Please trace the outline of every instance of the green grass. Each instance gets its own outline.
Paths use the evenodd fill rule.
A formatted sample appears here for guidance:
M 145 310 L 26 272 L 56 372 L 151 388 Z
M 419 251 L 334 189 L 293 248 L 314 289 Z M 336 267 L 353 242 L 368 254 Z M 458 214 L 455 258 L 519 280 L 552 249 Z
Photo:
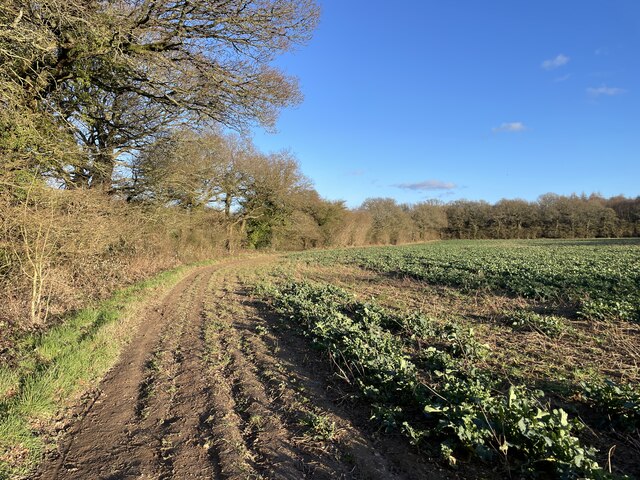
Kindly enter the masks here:
M 8 368 L 4 366 L 0 366 L 0 401 L 7 396 L 19 386 L 19 376 L 15 371 Z
M 115 363 L 122 349 L 131 338 L 130 315 L 155 289 L 171 287 L 193 266 L 166 271 L 152 278 L 116 292 L 110 299 L 72 315 L 59 325 L 43 333 L 26 337 L 18 347 L 18 366 L 13 369 L 0 367 L 0 479 L 14 478 L 28 474 L 37 464 L 44 450 L 44 442 L 40 433 L 42 426 L 83 392 L 94 386 Z

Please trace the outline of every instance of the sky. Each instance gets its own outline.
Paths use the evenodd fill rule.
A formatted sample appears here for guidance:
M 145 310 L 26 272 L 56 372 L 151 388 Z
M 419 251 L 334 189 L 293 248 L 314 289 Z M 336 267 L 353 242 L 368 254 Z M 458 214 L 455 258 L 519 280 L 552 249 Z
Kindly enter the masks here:
M 396 0 L 318 0 L 323 14 L 312 41 L 275 61 L 275 65 L 298 78 L 305 99 L 299 106 L 282 111 L 275 134 L 255 129 L 255 143 L 265 152 L 289 149 L 299 158 L 301 168 L 324 198 L 344 201 L 353 208 L 369 197 L 391 197 L 404 204 L 433 199 L 449 202 L 461 198 L 494 202 L 506 197 L 533 200 L 547 192 L 562 194 L 598 192 L 603 195 L 640 196 L 640 0 Z

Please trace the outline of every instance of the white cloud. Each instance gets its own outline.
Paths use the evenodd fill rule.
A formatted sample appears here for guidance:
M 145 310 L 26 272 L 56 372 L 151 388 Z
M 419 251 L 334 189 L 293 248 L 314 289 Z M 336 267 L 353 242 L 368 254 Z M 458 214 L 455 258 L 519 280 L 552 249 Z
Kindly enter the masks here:
M 422 191 L 445 190 L 451 190 L 456 188 L 458 186 L 454 183 L 450 182 L 446 182 L 438 180 L 426 180 L 421 182 L 411 183 L 404 183 L 393 185 L 398 188 L 411 190 Z
M 569 62 L 570 58 L 562 54 L 558 54 L 555 58 L 546 60 L 542 62 L 541 67 L 546 70 L 552 70 L 560 67 L 565 65 Z
M 600 87 L 591 87 L 586 89 L 588 94 L 594 97 L 603 96 L 601 95 L 608 96 L 613 96 L 622 94 L 627 93 L 625 89 L 614 87 L 608 87 L 604 85 Z
M 521 122 L 509 122 L 507 123 L 502 123 L 499 127 L 495 127 L 491 130 L 495 133 L 504 132 L 521 132 L 527 130 L 527 127 Z

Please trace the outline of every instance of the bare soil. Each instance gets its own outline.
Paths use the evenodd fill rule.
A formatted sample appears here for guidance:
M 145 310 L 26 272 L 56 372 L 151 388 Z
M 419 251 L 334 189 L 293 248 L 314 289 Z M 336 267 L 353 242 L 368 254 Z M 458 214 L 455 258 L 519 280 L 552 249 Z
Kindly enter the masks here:
M 62 479 L 219 479 L 271 478 L 276 479 L 319 478 L 323 479 L 354 478 L 392 479 L 457 478 L 455 474 L 413 452 L 403 440 L 380 436 L 369 429 L 367 416 L 343 398 L 332 379 L 325 357 L 309 349 L 305 341 L 286 329 L 280 319 L 269 314 L 243 287 L 242 279 L 275 259 L 263 257 L 224 263 L 194 271 L 147 311 L 136 336 L 95 392 L 74 410 L 63 432 L 36 474 L 36 478 L 51 480 Z

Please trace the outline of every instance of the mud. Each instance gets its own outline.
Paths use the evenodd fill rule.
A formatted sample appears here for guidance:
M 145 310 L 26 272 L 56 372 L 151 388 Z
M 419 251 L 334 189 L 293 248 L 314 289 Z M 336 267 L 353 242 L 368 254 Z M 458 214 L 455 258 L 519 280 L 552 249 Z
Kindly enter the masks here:
M 105 377 L 96 393 L 76 410 L 62 439 L 42 464 L 35 478 L 45 479 L 235 479 L 258 478 L 289 479 L 313 478 L 324 479 L 382 479 L 455 478 L 453 474 L 411 452 L 407 445 L 369 430 L 366 415 L 340 396 L 326 358 L 309 349 L 305 341 L 283 328 L 281 319 L 271 315 L 251 297 L 238 275 L 250 276 L 254 270 L 272 259 L 242 260 L 199 269 L 180 282 L 165 297 L 149 308 L 131 344 L 125 349 L 117 366 Z

